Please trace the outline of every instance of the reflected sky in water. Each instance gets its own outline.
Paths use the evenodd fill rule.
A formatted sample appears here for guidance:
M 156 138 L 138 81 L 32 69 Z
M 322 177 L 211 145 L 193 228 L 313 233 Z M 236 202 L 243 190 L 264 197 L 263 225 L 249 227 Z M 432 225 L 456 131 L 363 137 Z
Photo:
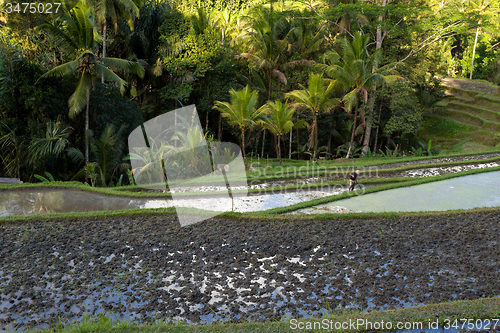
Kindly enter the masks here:
M 0 191 L 0 216 L 38 214 L 96 211 L 141 208 L 145 203 L 150 200 L 103 195 L 98 193 L 84 191 L 76 189 L 24 189 L 20 190 Z
M 400 211 L 404 212 L 417 211 L 439 211 L 459 209 L 469 209 L 483 207 L 500 207 L 500 171 L 460 177 L 408 187 L 399 188 L 380 192 L 363 195 L 333 202 L 327 205 L 322 205 L 302 210 L 306 213 L 324 213 L 332 210 L 328 208 L 337 206 L 360 212 L 395 212 Z
M 77 189 L 22 189 L 16 190 L 0 191 L 0 216 L 57 213 L 99 211 L 144 208 L 167 208 L 173 206 L 174 201 L 168 198 L 164 199 L 120 197 L 100 194 L 96 192 L 85 191 Z M 334 194 L 334 192 L 322 191 L 283 193 L 234 197 L 234 212 L 246 212 L 257 211 L 286 206 Z M 221 212 L 231 211 L 233 205 L 230 198 L 218 197 L 204 198 L 194 197 L 175 201 L 176 207 L 204 207 L 204 209 Z

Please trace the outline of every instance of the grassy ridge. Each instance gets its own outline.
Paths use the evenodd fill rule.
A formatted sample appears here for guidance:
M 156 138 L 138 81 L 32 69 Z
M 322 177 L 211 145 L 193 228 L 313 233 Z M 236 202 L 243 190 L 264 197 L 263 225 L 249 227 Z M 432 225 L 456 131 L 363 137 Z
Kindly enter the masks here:
M 409 165 L 388 169 L 377 169 L 373 170 L 378 178 L 370 178 L 362 179 L 367 176 L 372 177 L 372 171 L 369 167 L 381 166 L 400 162 L 387 163 L 387 158 L 380 161 L 375 161 L 371 164 L 358 164 L 352 165 L 344 170 L 339 170 L 346 164 L 342 164 L 326 167 L 320 167 L 309 165 L 301 165 L 306 168 L 299 173 L 269 173 L 265 176 L 259 177 L 248 178 L 248 181 L 286 179 L 327 176 L 342 175 L 346 179 L 327 182 L 321 182 L 308 184 L 304 185 L 300 184 L 296 185 L 278 186 L 272 188 L 262 189 L 249 189 L 247 193 L 256 193 L 280 191 L 285 190 L 300 189 L 305 187 L 313 189 L 323 186 L 342 185 L 347 184 L 347 173 L 357 168 L 362 169 L 368 167 L 368 172 L 362 171 L 360 179 L 365 183 L 376 183 L 399 182 L 413 180 L 413 177 L 387 178 L 379 177 L 379 174 L 390 174 L 396 172 L 433 167 L 458 166 L 473 163 L 486 163 L 500 161 L 500 156 L 470 161 L 458 161 L 435 163 Z M 136 198 L 169 198 L 173 195 L 167 192 L 134 192 L 142 187 L 135 185 L 109 188 L 97 187 L 92 187 L 76 182 L 51 182 L 48 183 L 0 184 L 0 191 L 4 190 L 42 188 L 46 189 L 53 188 L 69 188 L 109 195 Z M 208 191 L 204 192 L 190 192 L 179 194 L 188 197 L 190 196 L 209 195 L 220 193 L 215 191 Z M 422 157 L 418 158 L 406 158 L 402 161 L 416 161 L 432 159 L 437 157 Z M 234 193 L 242 193 L 247 191 L 234 191 Z M 303 160 L 301 164 L 305 164 Z
M 0 217 L 0 224 L 11 223 L 22 223 L 23 221 L 65 219 L 89 219 L 114 216 L 155 215 L 176 214 L 175 208 L 143 209 L 120 210 L 112 211 L 84 212 L 38 214 L 19 216 L 16 215 L 12 216 Z M 264 211 L 245 213 L 227 212 L 217 215 L 222 218 L 233 218 L 253 220 L 272 219 L 281 219 L 283 214 L 297 210 L 314 206 L 333 202 L 339 200 L 348 198 L 356 194 L 352 192 L 345 192 L 341 194 L 325 197 L 285 207 L 276 208 Z M 485 169 L 478 169 L 428 178 L 414 179 L 406 182 L 403 178 L 400 182 L 372 187 L 365 189 L 365 194 L 378 192 L 384 190 L 421 184 L 458 177 L 462 176 L 494 171 L 500 171 L 500 167 L 496 167 Z M 339 214 L 335 213 L 291 215 L 285 218 L 301 219 L 350 218 L 375 217 L 392 217 L 409 216 L 415 213 L 401 212 L 385 212 L 383 213 L 359 213 Z M 417 214 L 427 216 L 439 215 L 444 212 L 422 212 Z M 194 208 L 190 212 L 198 214 L 211 214 L 211 211 L 198 210 Z M 486 208 L 480 211 L 497 211 L 499 208 Z M 475 210 L 458 210 L 459 213 L 477 211 Z
M 85 332 L 122 333 L 136 332 L 147 333 L 159 332 L 182 333 L 186 332 L 199 333 L 203 332 L 248 333 L 275 332 L 296 332 L 298 328 L 304 327 L 300 332 L 312 332 L 323 331 L 327 328 L 331 328 L 340 333 L 351 333 L 392 331 L 387 329 L 389 322 L 393 332 L 398 325 L 411 325 L 419 330 L 428 329 L 431 323 L 441 327 L 452 324 L 456 319 L 461 326 L 460 319 L 485 320 L 480 322 L 486 323 L 486 319 L 490 320 L 500 318 L 500 297 L 463 301 L 457 301 L 426 305 L 417 307 L 364 313 L 355 312 L 351 313 L 346 312 L 333 315 L 328 317 L 294 321 L 276 321 L 260 323 L 250 322 L 238 324 L 234 323 L 201 325 L 188 325 L 180 323 L 162 322 L 140 325 L 125 321 L 112 322 L 110 315 L 102 315 L 92 318 L 86 315 L 81 322 L 65 325 L 61 323 L 54 329 L 31 330 L 32 332 L 55 333 L 81 333 Z M 373 329 L 374 325 L 382 323 L 386 323 L 383 329 Z M 358 323 L 358 319 L 361 325 L 348 327 L 350 322 Z

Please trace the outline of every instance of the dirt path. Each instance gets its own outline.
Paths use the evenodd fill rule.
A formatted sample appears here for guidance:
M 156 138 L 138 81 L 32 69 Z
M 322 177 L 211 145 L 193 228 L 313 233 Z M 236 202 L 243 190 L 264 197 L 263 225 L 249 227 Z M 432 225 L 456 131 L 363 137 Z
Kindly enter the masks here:
M 499 94 L 500 90 L 500 87 L 495 88 L 486 82 L 474 81 L 464 79 L 450 78 L 442 78 L 442 84 L 453 87 L 461 89 L 475 91 L 483 93 L 495 94 Z

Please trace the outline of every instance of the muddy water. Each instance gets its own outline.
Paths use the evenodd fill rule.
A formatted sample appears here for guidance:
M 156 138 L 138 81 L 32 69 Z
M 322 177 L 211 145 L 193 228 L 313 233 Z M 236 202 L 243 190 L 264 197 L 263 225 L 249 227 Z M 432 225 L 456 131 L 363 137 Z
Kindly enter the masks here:
M 144 200 L 140 200 L 128 198 L 108 196 L 96 193 L 83 191 L 76 189 L 24 189 L 20 190 L 12 190 L 0 192 L 0 216 L 37 214 L 77 212 L 93 211 L 112 210 L 132 208 L 139 208 L 144 204 Z
M 464 299 L 498 296 L 500 291 L 498 252 L 498 240 L 500 213 L 435 218 L 431 221 L 425 217 L 408 220 L 377 219 L 375 230 L 373 220 L 348 220 L 341 224 L 327 220 L 311 222 L 298 219 L 282 222 L 212 219 L 196 226 L 180 227 L 174 216 L 130 216 L 103 218 L 95 220 L 59 220 L 49 224 L 34 221 L 0 226 L 0 329 L 9 325 L 23 327 L 53 326 L 59 317 L 62 321 L 79 319 L 85 309 L 94 315 L 106 311 L 111 311 L 121 318 L 141 322 L 149 322 L 154 318 L 199 323 L 218 321 L 275 320 L 287 318 L 306 318 L 328 314 L 329 309 L 379 310 Z
M 306 213 L 322 213 L 338 209 L 344 209 L 361 212 L 412 211 L 440 211 L 458 209 L 468 209 L 482 207 L 495 207 L 500 206 L 500 171 L 461 177 L 409 187 L 401 188 L 375 193 L 359 196 L 333 202 L 327 205 L 321 205 L 299 211 Z

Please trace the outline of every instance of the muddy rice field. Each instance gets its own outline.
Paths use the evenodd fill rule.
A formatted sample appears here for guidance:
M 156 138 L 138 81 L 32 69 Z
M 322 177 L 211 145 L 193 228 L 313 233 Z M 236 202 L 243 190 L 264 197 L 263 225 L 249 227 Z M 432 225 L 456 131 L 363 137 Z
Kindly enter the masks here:
M 152 215 L 3 223 L 0 227 L 0 327 L 18 327 L 53 326 L 59 319 L 72 320 L 80 318 L 84 311 L 94 314 L 109 312 L 137 322 L 150 322 L 158 319 L 181 320 L 190 323 L 207 323 L 219 320 L 244 321 L 320 316 L 338 309 L 351 307 L 363 311 L 387 309 L 454 300 L 473 299 L 500 295 L 500 211 L 392 219 L 376 218 L 304 221 L 296 218 L 280 221 L 267 221 L 215 218 L 187 227 L 180 227 L 175 215 Z

